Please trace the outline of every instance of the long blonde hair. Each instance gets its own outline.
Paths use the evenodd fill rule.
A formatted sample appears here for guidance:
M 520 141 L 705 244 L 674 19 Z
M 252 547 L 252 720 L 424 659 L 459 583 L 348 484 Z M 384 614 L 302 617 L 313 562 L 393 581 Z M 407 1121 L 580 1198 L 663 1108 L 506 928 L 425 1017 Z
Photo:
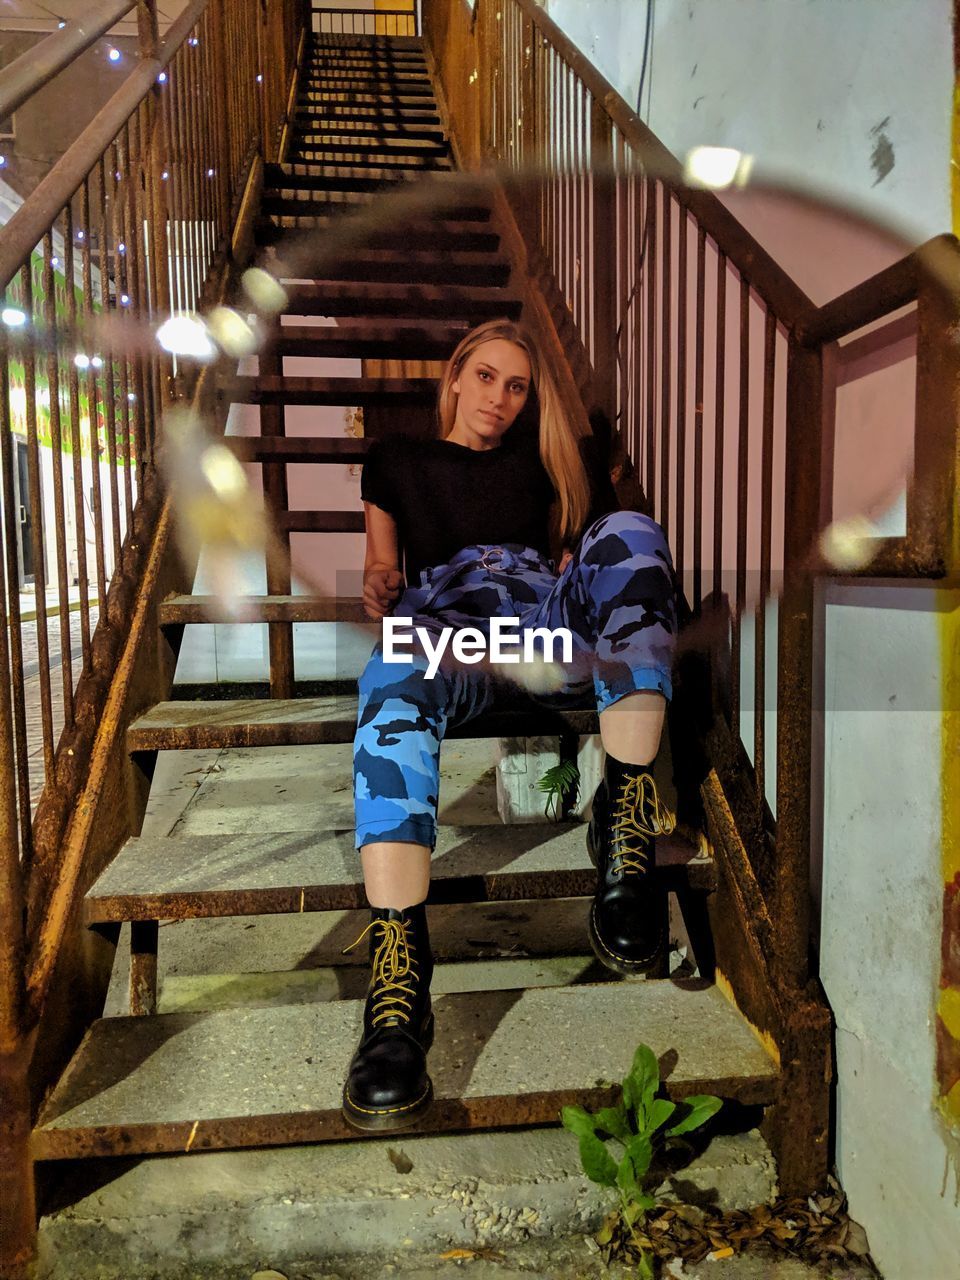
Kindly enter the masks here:
M 562 541 L 571 539 L 579 532 L 589 510 L 590 500 L 589 482 L 572 425 L 562 406 L 553 380 L 544 366 L 533 338 L 525 328 L 509 319 L 494 319 L 476 327 L 460 341 L 446 364 L 438 389 L 438 415 L 441 440 L 445 439 L 454 427 L 459 396 L 452 388 L 470 355 L 482 344 L 495 339 L 507 340 L 525 351 L 530 364 L 533 396 L 539 412 L 539 449 L 542 462 L 558 494 L 559 508 L 558 534 Z M 525 414 L 530 400 L 521 412 Z

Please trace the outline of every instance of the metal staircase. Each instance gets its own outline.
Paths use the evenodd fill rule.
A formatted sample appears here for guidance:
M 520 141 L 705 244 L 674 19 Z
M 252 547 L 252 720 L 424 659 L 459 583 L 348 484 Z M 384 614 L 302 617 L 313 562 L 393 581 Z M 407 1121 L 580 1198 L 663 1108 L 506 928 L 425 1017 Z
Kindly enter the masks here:
M 339 1090 L 360 1022 L 360 1001 L 183 1015 L 157 1013 L 156 968 L 159 920 L 346 909 L 365 904 L 351 830 L 296 834 L 264 831 L 250 836 L 130 840 L 85 896 L 85 916 L 92 928 L 132 922 L 131 1016 L 95 1021 L 40 1116 L 33 1135 L 36 1158 L 180 1151 L 356 1138 L 339 1114 Z M 566 987 L 443 995 L 437 1001 L 438 1037 L 430 1062 L 438 1100 L 420 1131 L 553 1123 L 566 1102 L 599 1102 L 611 1092 L 596 1079 L 618 1073 L 642 1038 L 674 1063 L 667 1084 L 673 1096 L 713 1091 L 746 1104 L 769 1104 L 777 1095 L 778 1063 L 711 981 L 709 946 L 703 945 L 700 980 L 584 983 Z M 404 406 L 432 402 L 432 379 L 296 377 L 282 372 L 284 355 L 430 359 L 446 356 L 466 327 L 488 316 L 523 313 L 489 205 L 444 210 L 442 221 L 393 226 L 376 245 L 348 253 L 324 279 L 290 287 L 290 303 L 258 375 L 236 378 L 230 395 L 274 414 L 273 435 L 230 441 L 240 457 L 268 468 L 362 460 L 366 442 L 284 436 L 283 411 L 287 405 L 360 405 L 384 409 L 383 421 L 405 425 Z M 418 39 L 316 37 L 302 76 L 290 163 L 268 166 L 258 231 L 261 242 L 281 246 L 284 231 L 322 227 L 391 186 L 451 165 Z M 288 696 L 237 700 L 173 700 L 154 706 L 132 721 L 125 741 L 148 774 L 157 751 L 340 743 L 349 754 L 356 723 L 355 687 L 308 697 L 290 665 L 272 672 L 272 686 Z M 596 876 L 586 855 L 583 825 L 567 823 L 440 828 L 431 900 L 448 903 L 584 896 L 584 925 Z M 456 730 L 450 737 L 515 737 L 598 732 L 593 710 L 553 714 L 518 700 Z M 660 841 L 658 876 L 684 903 L 716 893 L 714 860 L 679 837 Z M 257 614 L 282 636 L 296 622 L 364 618 L 358 602 L 290 596 L 288 581 L 280 592 L 256 599 Z M 274 516 L 282 533 L 363 531 L 362 513 L 277 509 Z M 170 630 L 215 618 L 197 598 L 173 596 L 162 604 L 160 624 Z M 301 316 L 337 316 L 337 327 L 304 328 Z M 237 1063 L 255 1063 L 262 1090 Z M 292 664 L 292 645 L 273 647 Z M 597 1054 L 583 1052 L 585 1028 Z M 264 1046 L 269 1044 L 272 1068 L 264 1072 Z M 228 1045 L 232 1069 L 222 1071 Z

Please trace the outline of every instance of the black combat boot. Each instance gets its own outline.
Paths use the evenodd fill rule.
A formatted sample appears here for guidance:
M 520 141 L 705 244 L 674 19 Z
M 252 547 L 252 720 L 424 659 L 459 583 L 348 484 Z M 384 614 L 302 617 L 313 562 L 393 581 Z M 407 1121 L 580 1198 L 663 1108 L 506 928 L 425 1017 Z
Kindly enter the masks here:
M 660 804 L 650 766 L 626 765 L 607 754 L 603 777 L 595 795 L 587 838 L 588 851 L 598 871 L 598 885 L 589 919 L 589 936 L 595 955 L 608 968 L 623 975 L 646 975 L 661 967 L 667 936 L 666 895 L 653 878 L 655 836 L 673 832 L 675 818 Z
M 365 933 L 370 932 L 371 979 L 365 1005 L 362 1038 L 351 1062 L 343 1094 L 343 1115 L 353 1127 L 367 1131 L 400 1130 L 409 1126 L 426 1111 L 432 1100 L 432 1084 L 426 1070 L 426 1054 L 433 1041 L 434 1022 L 429 990 L 433 967 L 424 903 L 403 909 L 374 908 Z

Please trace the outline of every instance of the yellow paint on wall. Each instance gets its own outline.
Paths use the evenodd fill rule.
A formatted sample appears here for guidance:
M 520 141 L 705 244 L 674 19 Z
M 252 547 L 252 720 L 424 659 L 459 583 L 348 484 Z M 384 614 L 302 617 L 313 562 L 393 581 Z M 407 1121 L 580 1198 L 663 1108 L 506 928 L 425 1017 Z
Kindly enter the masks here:
M 960 988 L 951 987 L 942 991 L 938 1004 L 938 1012 L 948 1032 L 955 1038 L 960 1040 Z

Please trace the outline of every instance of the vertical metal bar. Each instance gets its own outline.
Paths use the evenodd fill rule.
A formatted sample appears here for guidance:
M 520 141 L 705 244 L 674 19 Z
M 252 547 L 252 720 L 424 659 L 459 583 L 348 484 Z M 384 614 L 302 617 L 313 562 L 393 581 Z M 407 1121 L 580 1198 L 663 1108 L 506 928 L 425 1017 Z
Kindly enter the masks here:
M 87 369 L 85 379 L 90 427 L 91 473 L 91 518 L 94 540 L 98 606 L 102 617 L 105 613 L 106 587 L 105 551 L 103 533 L 100 462 L 100 413 L 97 375 L 91 364 Z M 81 188 L 81 220 L 83 224 L 82 262 L 84 312 L 84 329 L 89 334 L 93 329 L 94 303 L 91 238 L 93 234 L 89 188 L 90 180 L 89 174 Z M 107 283 L 102 268 L 104 238 L 107 230 L 101 218 L 98 228 L 101 268 L 100 275 L 101 313 L 107 308 Z M 101 189 L 103 182 L 103 159 L 97 166 Z
M 36 369 L 36 341 L 32 334 L 25 346 L 24 355 L 27 438 L 28 486 L 33 521 L 32 532 L 32 545 L 34 564 L 39 688 L 41 704 L 41 728 L 45 783 L 53 777 L 53 730 L 46 594 L 47 586 L 44 529 L 44 509 L 38 435 Z M 37 329 L 39 317 L 35 315 L 31 260 L 24 269 L 24 309 Z
M 82 464 L 83 452 L 80 417 L 79 377 L 75 362 L 67 351 L 66 367 L 69 388 L 70 424 L 74 515 L 81 642 L 82 668 L 89 669 L 91 660 L 90 604 L 86 546 Z M 68 205 L 65 211 L 64 242 L 64 266 L 66 285 L 66 322 L 71 336 L 78 333 L 78 308 L 75 278 L 75 248 L 76 232 L 72 206 Z
M 63 475 L 63 456 L 60 414 L 58 332 L 56 309 L 56 294 L 54 240 L 51 228 L 45 236 L 43 242 L 44 320 L 48 350 L 46 363 L 54 517 L 54 527 L 59 614 L 60 650 L 64 726 L 73 726 L 73 691 L 69 588 L 67 570 L 66 515 Z
M 655 439 L 656 345 L 657 293 L 657 181 L 648 174 L 646 189 L 646 207 L 647 233 L 644 251 L 644 272 L 647 307 L 647 343 L 645 377 L 646 381 L 646 419 L 645 423 L 646 453 L 645 480 L 647 505 L 653 518 L 657 518 L 656 497 L 657 493 Z
M 759 590 L 755 616 L 754 766 L 760 808 L 765 804 L 765 781 L 766 775 L 765 752 L 766 671 L 765 656 L 765 625 L 767 600 L 770 592 L 771 568 L 773 455 L 776 342 L 777 325 L 772 311 L 768 308 L 765 315 L 761 466 L 761 510 Z
M 717 268 L 715 398 L 715 441 L 714 464 L 713 527 L 713 576 L 712 589 L 717 605 L 725 588 L 723 580 L 723 510 L 724 488 L 725 418 L 726 306 L 726 288 L 727 266 L 726 254 L 718 250 Z
M 135 149 L 137 179 L 135 186 L 134 215 L 135 229 L 129 245 L 132 285 L 129 313 L 141 322 L 145 321 L 148 317 L 144 227 L 145 223 L 145 192 L 149 179 L 147 167 L 147 107 L 142 103 L 136 114 Z M 146 406 L 147 386 L 145 367 L 148 358 L 145 352 L 138 350 L 134 359 L 134 444 L 136 463 L 136 475 L 138 494 L 142 489 L 144 471 L 146 464 Z
M 592 253 L 592 269 L 591 292 L 595 318 L 592 326 L 595 343 L 594 366 L 596 397 L 612 425 L 616 420 L 617 382 L 617 292 L 615 250 L 616 242 L 616 192 L 612 177 L 613 163 L 612 121 L 600 103 L 591 97 Z
M 686 475 L 687 457 L 686 441 L 687 379 L 687 284 L 688 220 L 685 206 L 678 200 L 678 269 L 677 332 L 676 465 L 676 518 L 675 555 L 677 572 L 681 583 L 685 569 L 685 520 Z
M 114 572 L 119 568 L 121 554 L 119 497 L 116 468 L 116 391 L 112 347 L 104 349 L 102 354 L 106 441 L 109 476 L 110 506 L 111 511 Z M 102 302 L 106 311 L 110 308 L 110 278 L 107 265 L 107 238 L 109 234 L 113 246 L 114 260 L 114 287 L 119 275 L 118 261 L 121 242 L 116 229 L 118 191 L 122 178 L 116 144 L 107 150 L 107 162 L 111 163 L 113 183 L 108 216 L 106 184 L 101 180 L 100 198 L 102 231 L 100 249 L 101 282 L 104 293 Z M 103 168 L 101 164 L 100 173 L 103 180 Z
M 33 853 L 24 677 L 23 631 L 21 618 L 16 524 L 19 518 L 14 479 L 16 460 L 14 456 L 9 376 L 9 352 L 5 327 L 0 328 L 0 477 L 7 581 L 10 585 L 9 600 L 4 621 L 4 634 L 9 636 L 10 682 L 13 751 L 16 771 L 0 773 L 0 779 L 15 779 L 17 810 L 15 830 L 19 832 L 19 850 L 16 841 L 3 847 L 11 849 L 10 857 L 18 855 L 23 869 L 24 885 L 33 861 Z M 6 683 L 6 671 L 0 665 L 0 675 Z
M 741 275 L 740 281 L 739 386 L 739 404 L 737 478 L 736 555 L 736 596 L 732 625 L 731 648 L 731 727 L 736 736 L 740 731 L 741 667 L 741 648 L 743 615 L 745 607 L 748 504 L 750 349 L 750 286 L 745 276 Z
M 138 183 L 139 171 L 131 154 L 129 120 L 122 133 L 125 166 L 129 178 L 120 207 L 120 226 L 126 250 L 119 265 L 117 283 L 117 313 L 126 328 L 127 306 L 122 299 L 131 297 L 131 255 L 135 252 L 134 231 L 131 215 L 131 206 Z M 131 351 L 129 344 L 124 343 L 120 356 L 120 454 L 123 470 L 123 483 L 125 510 L 124 523 L 124 537 L 131 527 L 133 504 L 131 461 L 130 365 Z
M 814 581 L 804 564 L 819 527 L 823 436 L 823 351 L 803 349 L 791 338 L 788 349 L 784 495 L 784 586 L 779 613 L 777 703 L 777 857 L 774 869 L 773 919 L 780 979 L 793 988 L 803 988 L 808 976 L 810 889 L 810 803 L 814 637 Z
M 664 182 L 661 186 L 663 221 L 662 237 L 661 330 L 660 427 L 660 507 L 659 522 L 669 540 L 670 502 L 670 490 L 672 383 L 672 295 L 673 275 L 672 252 L 672 194 Z
M 702 564 L 704 552 L 702 532 L 703 516 L 703 440 L 704 418 L 705 296 L 705 258 L 706 236 L 704 228 L 698 224 L 697 255 L 695 340 L 694 415 L 694 503 L 693 526 L 693 608 L 695 613 L 699 613 L 702 603 Z

